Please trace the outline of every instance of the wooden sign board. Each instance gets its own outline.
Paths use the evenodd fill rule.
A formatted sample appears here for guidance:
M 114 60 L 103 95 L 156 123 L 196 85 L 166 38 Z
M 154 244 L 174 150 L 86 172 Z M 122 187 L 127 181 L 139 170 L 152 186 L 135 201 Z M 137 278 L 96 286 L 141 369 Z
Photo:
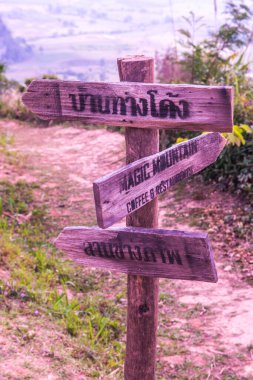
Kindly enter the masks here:
M 186 142 L 181 143 L 161 152 L 148 157 L 143 158 L 123 167 L 120 169 L 95 181 L 93 185 L 98 227 L 106 228 L 120 220 L 125 216 L 132 213 L 146 204 L 178 182 L 200 171 L 215 161 L 226 144 L 226 140 L 218 133 L 209 133 L 197 137 Z
M 202 131 L 232 132 L 233 114 L 232 87 L 224 86 L 209 86 L 133 83 L 92 83 L 73 81 L 47 80 L 36 80 L 31 83 L 22 99 L 28 109 L 43 119 L 78 120 L 90 124 L 144 128 L 164 128 Z
M 133 227 L 115 228 L 104 230 L 98 228 L 78 227 L 67 227 L 60 234 L 55 242 L 56 247 L 66 252 L 69 257 L 80 264 L 135 275 L 170 278 L 175 279 L 194 280 L 210 282 L 217 282 L 217 275 L 212 252 L 207 233 L 172 231 L 160 229 L 149 229 Z

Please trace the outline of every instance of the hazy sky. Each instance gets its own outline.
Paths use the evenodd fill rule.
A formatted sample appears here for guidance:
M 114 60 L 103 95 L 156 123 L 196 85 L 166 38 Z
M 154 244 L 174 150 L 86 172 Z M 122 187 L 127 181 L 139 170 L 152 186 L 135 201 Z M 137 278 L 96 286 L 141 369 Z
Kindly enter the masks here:
M 28 10 L 38 6 L 52 5 L 54 8 L 58 5 L 63 6 L 68 6 L 73 9 L 81 7 L 84 7 L 87 11 L 91 9 L 96 9 L 100 11 L 105 11 L 113 6 L 115 8 L 122 9 L 122 17 L 124 14 L 124 8 L 132 8 L 133 13 L 137 10 L 153 7 L 161 11 L 161 18 L 167 11 L 177 19 L 179 17 L 186 16 L 191 10 L 198 15 L 204 16 L 207 20 L 214 21 L 214 0 L 139 0 L 99 0 L 95 1 L 85 0 L 72 0 L 71 2 L 68 0 L 55 1 L 47 0 L 0 0 L 0 4 L 1 6 L 0 11 L 15 11 L 16 7 Z M 224 0 L 216 0 L 218 12 L 218 19 L 222 21 L 222 14 L 225 2 Z M 247 4 L 251 0 L 247 0 Z
M 197 17 L 202 16 L 204 26 L 197 32 L 196 41 L 207 36 L 207 32 L 224 22 L 224 8 L 227 1 L 223 0 L 216 0 L 217 6 L 217 16 L 215 20 L 214 0 L 99 0 L 95 1 L 87 0 L 63 0 L 59 1 L 43 0 L 0 0 L 0 15 L 11 32 L 13 37 L 24 38 L 29 46 L 32 46 L 33 54 L 29 62 L 9 64 L 8 71 L 9 75 L 21 80 L 30 74 L 37 75 L 42 73 L 51 72 L 70 77 L 84 71 L 88 78 L 94 80 L 105 80 L 110 79 L 115 71 L 116 58 L 124 55 L 135 54 L 144 54 L 154 56 L 157 51 L 162 52 L 176 44 L 180 51 L 180 46 L 178 29 L 188 27 L 183 17 L 189 16 L 189 12 L 193 11 Z M 247 5 L 253 4 L 253 0 L 244 0 Z M 100 67 L 106 65 L 106 70 Z M 115 62 L 113 66 L 108 62 Z M 102 74 L 106 71 L 106 75 Z
M 57 23 L 49 28 L 46 20 L 61 15 L 57 13 L 57 6 L 65 8 L 61 16 L 77 16 L 80 9 L 85 10 L 86 14 L 83 14 L 83 24 L 78 27 L 88 32 L 93 32 L 92 19 L 96 22 L 98 14 L 105 14 L 108 21 L 99 16 L 100 32 L 105 34 L 114 30 L 115 32 L 124 30 L 124 24 L 131 24 L 132 32 L 136 32 L 147 36 L 151 36 L 152 32 L 157 33 L 156 25 L 161 24 L 166 24 L 166 28 L 160 28 L 160 34 L 161 46 L 163 45 L 162 40 L 167 39 L 168 41 L 177 38 L 177 30 L 186 25 L 183 16 L 188 16 L 191 10 L 198 16 L 203 16 L 203 21 L 206 26 L 199 31 L 198 35 L 202 37 L 207 29 L 223 22 L 224 18 L 224 8 L 225 0 L 216 0 L 217 8 L 217 18 L 215 21 L 214 0 L 99 0 L 95 1 L 85 0 L 63 0 L 59 1 L 43 0 L 0 0 L 0 13 L 11 30 L 14 36 L 23 37 L 27 40 L 32 39 L 33 35 L 30 30 L 29 25 L 34 29 L 38 27 L 43 38 L 43 25 L 47 36 L 52 30 L 52 33 L 57 33 Z M 26 20 L 19 24 L 17 22 L 18 19 Z M 248 3 L 252 0 L 245 0 Z M 98 32 L 98 25 L 95 31 Z M 149 27 L 147 30 L 144 26 Z M 148 44 L 152 43 L 152 39 Z

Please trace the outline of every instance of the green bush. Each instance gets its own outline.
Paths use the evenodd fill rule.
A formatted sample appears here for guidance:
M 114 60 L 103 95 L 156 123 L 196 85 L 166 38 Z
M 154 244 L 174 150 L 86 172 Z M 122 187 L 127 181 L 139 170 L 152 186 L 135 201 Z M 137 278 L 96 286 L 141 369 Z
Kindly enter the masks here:
M 26 108 L 21 99 L 22 94 L 33 80 L 37 78 L 27 78 L 25 81 L 25 85 L 22 85 L 17 82 L 8 80 L 5 75 L 6 67 L 0 63 L 0 81 L 1 85 L 0 89 L 0 118 L 4 118 L 15 119 L 17 120 L 31 122 L 48 125 L 48 121 L 42 121 L 35 115 Z M 58 79 L 57 76 L 46 74 L 42 76 L 42 79 Z
M 217 182 L 222 190 L 231 192 L 247 196 L 247 200 L 251 202 L 253 207 L 252 193 L 253 191 L 253 139 L 249 136 L 245 143 L 239 147 L 235 145 L 229 144 L 224 150 L 220 158 L 214 164 L 207 168 L 201 173 L 205 181 L 213 181 Z
M 185 19 L 190 29 L 180 29 L 182 38 L 180 42 L 184 49 L 180 55 L 175 50 L 168 50 L 164 57 L 158 57 L 158 77 L 161 82 L 185 82 L 206 85 L 232 85 L 234 89 L 234 119 L 235 125 L 232 133 L 224 134 L 229 143 L 223 154 L 216 163 L 204 171 L 203 175 L 206 180 L 218 181 L 222 186 L 224 190 L 230 190 L 246 194 L 253 192 L 252 183 L 252 151 L 253 138 L 252 131 L 249 126 L 253 124 L 253 80 L 248 76 L 249 70 L 249 63 L 245 61 L 245 54 L 252 40 L 252 31 L 251 24 L 253 12 L 243 2 L 235 4 L 229 1 L 226 6 L 226 21 L 215 33 L 211 32 L 209 38 L 199 42 L 195 42 L 196 31 L 201 27 L 202 18 L 198 18 L 191 12 L 189 17 Z M 176 131 L 172 132 L 161 131 L 161 148 L 163 149 L 184 138 L 192 138 L 198 133 Z

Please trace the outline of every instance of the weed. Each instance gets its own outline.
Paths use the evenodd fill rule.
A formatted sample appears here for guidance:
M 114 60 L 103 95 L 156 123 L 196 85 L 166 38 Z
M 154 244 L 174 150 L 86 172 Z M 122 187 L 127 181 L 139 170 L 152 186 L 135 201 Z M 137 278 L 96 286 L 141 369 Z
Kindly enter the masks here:
M 65 322 L 66 328 L 69 334 L 73 336 L 77 336 L 80 330 L 82 324 L 80 319 L 78 315 L 78 311 L 80 307 L 79 301 L 74 298 L 70 300 L 66 292 L 60 293 L 56 289 L 49 295 L 48 301 L 51 305 L 50 313 L 55 316 L 64 320 Z
M 184 316 L 188 319 L 194 318 L 202 315 L 207 313 L 206 312 L 209 310 L 208 306 L 204 306 L 200 303 L 197 303 L 193 308 L 189 308 Z
M 181 200 L 185 197 L 185 193 L 186 181 L 183 181 L 179 182 L 175 187 L 174 185 L 174 190 L 175 200 L 179 202 Z
M 28 213 L 30 204 L 32 203 L 32 189 L 29 185 L 22 181 L 17 182 L 15 185 L 9 183 L 5 181 L 0 181 L 0 189 L 1 209 L 12 214 L 18 213 L 19 214 L 24 214 Z
M 102 315 L 101 312 L 93 307 L 91 307 L 86 310 L 87 315 L 86 319 L 88 323 L 88 332 L 85 327 L 85 333 L 88 334 L 88 339 L 90 343 L 91 348 L 94 349 L 95 345 L 99 342 L 106 344 L 112 339 L 116 339 L 119 337 L 120 329 L 118 321 L 112 320 L 109 318 Z
M 1 148 L 5 148 L 10 145 L 13 145 L 14 143 L 14 136 L 6 133 L 0 133 L 0 146 Z
M 247 346 L 247 350 L 250 352 L 253 351 L 253 344 L 251 344 Z
M 174 298 L 171 294 L 163 292 L 160 292 L 159 297 L 159 301 L 165 303 L 163 304 L 169 305 L 175 303 L 175 299 Z
M 33 196 L 33 190 L 38 186 L 20 182 L 13 184 L 1 181 L 0 186 L 1 205 L 0 210 L 0 266 L 8 268 L 11 277 L 8 282 L 0 281 L 0 304 L 2 313 L 7 312 L 9 317 L 16 318 L 17 314 L 21 317 L 22 314 L 46 318 L 63 327 L 67 334 L 76 339 L 77 353 L 85 347 L 89 347 L 85 358 L 94 362 L 93 369 L 94 373 L 110 373 L 117 370 L 117 377 L 122 373 L 123 355 L 124 346 L 121 342 L 125 330 L 122 320 L 124 314 L 122 305 L 119 301 L 125 294 L 125 290 L 120 289 L 115 301 L 106 300 L 99 292 L 104 283 L 108 283 L 109 273 L 102 273 L 99 277 L 96 271 L 88 270 L 80 270 L 78 266 L 64 258 L 53 246 L 48 243 L 48 238 L 51 233 L 50 221 L 45 210 L 36 205 Z M 20 344 L 26 344 L 37 337 L 30 331 L 18 331 L 21 340 Z M 86 369 L 87 376 L 91 376 L 91 368 Z M 19 219 L 21 215 L 30 217 L 24 219 Z M 96 361 L 97 353 L 99 353 L 100 361 Z M 121 282 L 117 281 L 114 285 L 121 286 Z M 87 368 L 87 361 L 82 364 Z M 96 290 L 96 297 L 92 294 Z
M 228 374 L 230 373 L 226 374 L 222 376 L 222 380 L 239 380 L 241 379 L 234 374 Z

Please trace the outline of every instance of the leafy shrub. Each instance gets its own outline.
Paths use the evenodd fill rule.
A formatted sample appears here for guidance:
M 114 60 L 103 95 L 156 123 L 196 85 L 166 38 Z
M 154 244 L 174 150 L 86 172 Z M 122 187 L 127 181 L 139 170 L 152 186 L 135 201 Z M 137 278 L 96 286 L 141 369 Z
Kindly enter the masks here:
M 253 191 L 253 138 L 248 136 L 245 144 L 238 146 L 230 144 L 225 148 L 220 158 L 212 165 L 204 170 L 202 173 L 204 180 L 208 181 L 212 180 L 218 183 L 222 190 L 228 190 L 237 194 L 249 195 L 247 200 L 251 201 L 253 207 L 253 200 L 250 196 Z
M 3 64 L 0 64 L 0 85 L 1 83 L 0 92 L 1 97 L 0 100 L 0 118 L 5 118 L 16 119 L 21 121 L 25 121 L 48 125 L 48 121 L 42 121 L 35 115 L 26 108 L 21 99 L 22 94 L 26 89 L 29 84 L 36 78 L 29 78 L 25 80 L 25 85 L 22 85 L 14 81 L 10 81 L 6 78 L 5 74 L 6 68 Z M 42 79 L 58 79 L 57 76 L 46 74 L 42 76 Z
M 251 23 L 253 12 L 242 2 L 238 4 L 229 1 L 226 6 L 226 22 L 215 32 L 210 34 L 209 38 L 196 43 L 195 38 L 196 31 L 201 27 L 202 18 L 198 18 L 191 12 L 189 17 L 185 19 L 190 29 L 183 29 L 179 31 L 182 37 L 180 43 L 184 49 L 180 56 L 176 50 L 168 50 L 164 57 L 158 57 L 158 77 L 161 82 L 184 82 L 207 85 L 234 85 L 234 117 L 235 125 L 231 134 L 224 134 L 230 144 L 215 164 L 210 167 L 203 172 L 203 178 L 218 181 L 222 186 L 224 190 L 231 190 L 247 194 L 253 191 L 252 184 L 252 150 L 253 138 L 252 131 L 249 125 L 253 124 L 253 80 L 248 76 L 249 70 L 249 63 L 245 62 L 245 54 L 252 39 Z M 169 132 L 161 131 L 161 145 L 162 149 L 178 141 L 196 136 L 196 132 L 185 132 L 177 131 Z
M 21 93 L 25 91 L 27 87 L 31 84 L 32 81 L 37 79 L 39 78 L 33 77 L 25 79 L 25 86 L 23 85 L 19 85 L 19 90 Z M 46 79 L 55 80 L 59 79 L 56 75 L 50 74 L 44 74 L 41 79 Z

